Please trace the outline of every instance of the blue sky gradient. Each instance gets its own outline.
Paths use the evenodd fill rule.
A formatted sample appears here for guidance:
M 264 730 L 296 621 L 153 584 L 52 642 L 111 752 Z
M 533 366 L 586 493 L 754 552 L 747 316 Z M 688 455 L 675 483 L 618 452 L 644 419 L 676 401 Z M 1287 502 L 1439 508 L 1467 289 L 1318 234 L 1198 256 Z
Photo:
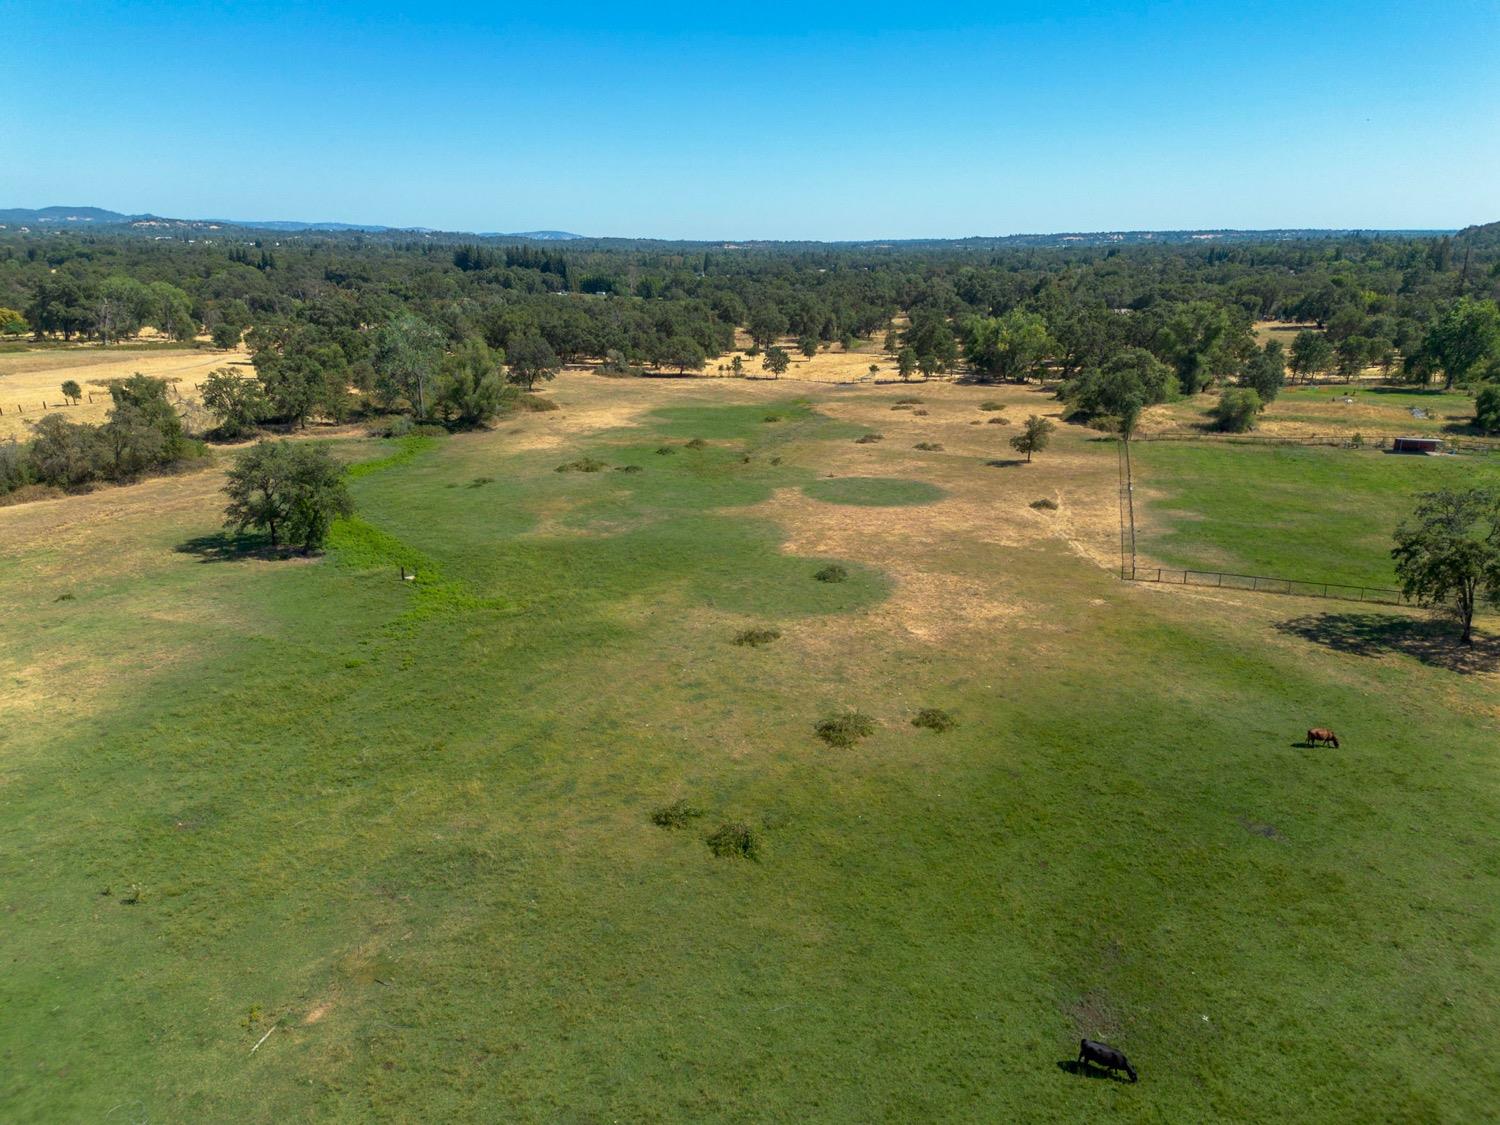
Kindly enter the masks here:
M 1500 0 L 1431 3 L 811 4 L 445 4 L 440 12 L 409 3 L 0 2 L 1 206 L 92 205 L 175 216 L 356 221 L 470 230 L 568 229 L 590 234 L 692 238 L 948 237 L 1042 231 L 1219 227 L 1453 227 L 1500 218 Z

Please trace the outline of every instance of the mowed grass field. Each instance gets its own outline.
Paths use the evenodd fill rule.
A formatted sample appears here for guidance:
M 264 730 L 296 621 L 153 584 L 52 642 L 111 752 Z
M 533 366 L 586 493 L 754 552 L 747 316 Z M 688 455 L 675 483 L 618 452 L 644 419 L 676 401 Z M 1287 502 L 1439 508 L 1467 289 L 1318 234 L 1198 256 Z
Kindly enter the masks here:
M 1494 670 L 1456 671 L 1416 650 L 1348 650 L 1321 639 L 1335 603 L 1123 585 L 1115 579 L 1115 450 L 1068 426 L 1032 466 L 1017 466 L 980 400 L 1002 398 L 1012 419 L 1057 407 L 1034 391 L 922 387 L 924 416 L 889 410 L 905 390 L 573 377 L 550 391 L 564 408 L 448 440 L 341 442 L 360 509 L 318 561 L 267 561 L 219 536 L 214 473 L 0 510 L 0 611 L 6 623 L 0 699 L 0 1118 L 7 1120 L 812 1120 L 1477 1121 L 1500 1103 L 1500 862 Z M 1070 1072 L 1080 1034 L 1118 1044 L 1142 1073 L 1139 1085 Z M 813 724 L 848 706 L 874 717 L 876 733 L 850 750 L 824 746 Z M 762 836 L 760 862 L 714 857 L 703 837 L 733 819 Z M 681 798 L 705 811 L 684 830 L 657 828 L 651 811 Z M 949 710 L 958 726 L 939 736 L 909 724 L 923 707 Z M 1297 746 L 1312 724 L 1336 727 L 1342 751 Z M 783 636 L 758 650 L 731 644 L 740 629 L 765 626 Z M 1236 451 L 1214 448 L 1208 472 L 1244 472 Z M 602 472 L 555 471 L 584 457 L 606 463 Z M 833 562 L 850 573 L 842 584 L 812 578 Z

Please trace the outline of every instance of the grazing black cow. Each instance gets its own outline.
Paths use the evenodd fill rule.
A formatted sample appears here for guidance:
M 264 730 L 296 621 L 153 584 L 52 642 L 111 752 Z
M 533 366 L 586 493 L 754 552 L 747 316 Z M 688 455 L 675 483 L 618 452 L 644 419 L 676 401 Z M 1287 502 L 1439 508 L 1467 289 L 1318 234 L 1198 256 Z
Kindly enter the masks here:
M 1124 1053 L 1105 1044 L 1085 1038 L 1080 1040 L 1080 1048 L 1077 1062 L 1081 1068 L 1086 1068 L 1087 1064 L 1094 1063 L 1108 1070 L 1122 1070 L 1129 1076 L 1131 1083 L 1139 1080 L 1136 1072 L 1130 1065 Z

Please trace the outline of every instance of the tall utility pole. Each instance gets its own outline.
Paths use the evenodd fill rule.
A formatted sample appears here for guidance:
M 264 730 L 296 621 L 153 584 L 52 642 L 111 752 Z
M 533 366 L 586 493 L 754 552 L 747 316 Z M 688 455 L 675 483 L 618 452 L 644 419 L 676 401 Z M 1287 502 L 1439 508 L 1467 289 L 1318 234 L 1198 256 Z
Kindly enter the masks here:
M 1122 436 L 1121 445 L 1118 452 L 1120 546 L 1120 567 L 1122 580 L 1133 580 L 1136 569 L 1136 539 L 1133 500 L 1133 475 L 1128 436 Z
M 1126 471 L 1125 491 L 1129 517 L 1130 578 L 1134 580 L 1136 568 L 1136 534 L 1133 501 L 1133 475 L 1130 451 L 1130 439 L 1127 433 L 1124 438 L 1124 452 Z

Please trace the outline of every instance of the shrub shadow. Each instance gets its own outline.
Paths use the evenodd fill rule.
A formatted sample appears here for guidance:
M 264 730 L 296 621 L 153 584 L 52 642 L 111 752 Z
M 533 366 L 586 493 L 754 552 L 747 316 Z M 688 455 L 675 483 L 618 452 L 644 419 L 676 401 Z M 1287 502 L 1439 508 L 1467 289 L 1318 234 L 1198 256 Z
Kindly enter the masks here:
M 1337 651 L 1365 657 L 1374 657 L 1394 653 L 1410 656 L 1426 664 L 1464 674 L 1491 672 L 1500 667 L 1500 639 L 1476 634 L 1473 645 L 1460 644 L 1453 621 L 1368 613 L 1322 613 L 1306 615 L 1276 623 L 1274 627 L 1283 634 L 1298 637 Z

